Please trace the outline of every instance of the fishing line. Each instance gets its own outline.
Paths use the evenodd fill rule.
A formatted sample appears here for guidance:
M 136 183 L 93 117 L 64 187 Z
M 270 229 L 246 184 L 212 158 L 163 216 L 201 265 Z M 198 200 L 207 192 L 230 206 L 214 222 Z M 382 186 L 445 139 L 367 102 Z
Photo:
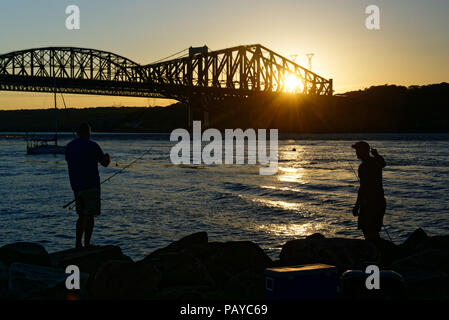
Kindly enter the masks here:
M 67 122 L 70 123 L 69 120 L 70 122 L 69 118 L 70 118 L 69 112 L 66 106 L 65 100 L 61 89 L 59 87 L 59 92 L 61 96 L 64 106 L 66 113 Z M 73 136 L 76 136 L 76 134 L 74 130 L 72 130 Z
M 100 185 L 108 181 L 114 177 L 115 176 L 119 174 L 136 162 L 141 159 L 154 148 L 152 146 L 144 152 L 138 157 L 118 171 L 117 171 L 107 178 L 100 183 Z M 67 203 L 63 206 L 64 209 L 71 205 L 72 204 L 77 200 L 75 199 L 73 199 L 73 200 Z M 69 211 L 70 210 L 74 207 L 72 206 L 73 207 L 69 207 Z
M 351 163 L 349 163 L 350 167 L 351 167 L 352 171 L 354 174 L 357 180 L 360 182 L 359 178 L 354 169 Z
M 392 238 L 391 238 L 387 229 L 385 225 L 383 223 L 382 227 L 383 225 L 384 230 L 387 234 L 387 235 L 389 238 L 391 242 L 393 242 Z

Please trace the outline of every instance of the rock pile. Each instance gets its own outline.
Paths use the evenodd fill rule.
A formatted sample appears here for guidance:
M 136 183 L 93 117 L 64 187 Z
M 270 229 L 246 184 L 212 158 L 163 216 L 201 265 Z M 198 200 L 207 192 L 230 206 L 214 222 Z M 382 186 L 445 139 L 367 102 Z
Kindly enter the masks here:
M 304 239 L 292 240 L 283 245 L 279 260 L 274 261 L 255 243 L 248 241 L 209 242 L 207 232 L 200 232 L 185 237 L 151 253 L 143 259 L 135 262 L 124 254 L 118 246 L 101 246 L 77 250 L 71 249 L 50 254 L 39 244 L 25 242 L 8 244 L 0 248 L 0 299 L 104 299 L 201 300 L 249 299 L 254 300 L 265 300 L 265 268 L 275 266 L 289 266 L 314 263 L 322 263 L 336 266 L 340 275 L 347 270 L 363 270 L 367 265 L 374 264 L 385 270 L 394 270 L 403 276 L 405 289 L 403 299 L 449 299 L 449 236 L 429 236 L 421 229 L 417 229 L 403 244 L 397 245 L 384 240 L 375 244 L 364 240 L 341 238 L 326 238 L 322 235 L 315 234 Z M 70 265 L 77 265 L 81 272 L 81 290 L 67 290 L 65 286 L 66 275 L 65 268 Z

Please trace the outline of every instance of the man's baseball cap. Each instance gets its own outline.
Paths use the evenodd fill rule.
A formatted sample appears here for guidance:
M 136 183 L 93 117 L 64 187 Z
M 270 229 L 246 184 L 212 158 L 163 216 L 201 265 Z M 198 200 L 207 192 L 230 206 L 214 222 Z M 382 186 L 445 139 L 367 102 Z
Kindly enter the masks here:
M 352 149 L 353 148 L 357 150 L 358 149 L 362 149 L 362 150 L 364 149 L 369 151 L 370 149 L 370 147 L 368 143 L 364 141 L 360 141 L 352 145 Z

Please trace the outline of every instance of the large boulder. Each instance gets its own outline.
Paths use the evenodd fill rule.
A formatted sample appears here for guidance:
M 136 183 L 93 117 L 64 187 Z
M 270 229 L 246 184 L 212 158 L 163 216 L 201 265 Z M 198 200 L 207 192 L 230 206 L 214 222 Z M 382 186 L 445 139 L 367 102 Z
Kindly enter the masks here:
M 68 265 L 77 265 L 81 272 L 92 274 L 104 263 L 111 260 L 132 261 L 131 259 L 123 254 L 119 246 L 108 245 L 106 246 L 96 246 L 79 249 L 70 249 L 50 254 L 51 262 L 54 267 L 65 269 Z
M 405 242 L 400 245 L 401 253 L 403 257 L 407 256 L 417 251 L 419 247 L 429 240 L 429 236 L 427 235 L 423 229 L 419 228 L 412 233 L 411 233 L 405 241 Z
M 432 272 L 443 272 L 449 274 L 449 250 L 430 249 L 418 252 L 405 258 L 393 262 L 391 266 L 393 270 L 397 271 L 403 275 L 406 281 L 411 280 L 415 274 L 409 271 L 421 270 L 425 273 Z
M 401 256 L 404 257 L 420 252 L 428 250 L 436 249 L 441 250 L 449 250 L 449 235 L 441 236 L 433 236 L 431 237 L 426 234 L 423 229 L 419 228 L 409 235 L 405 242 L 399 246 L 401 250 Z
M 327 264 L 336 266 L 340 274 L 349 269 L 357 269 L 364 270 L 368 264 L 380 264 L 380 258 L 379 251 L 373 243 L 364 240 L 340 238 L 330 238 L 328 239 L 301 239 L 288 241 L 282 248 L 278 264 L 286 266 L 319 263 Z
M 405 298 L 411 300 L 449 300 L 449 275 L 445 273 L 437 272 L 430 272 L 432 273 L 421 274 L 416 280 L 405 282 L 405 291 L 406 293 Z M 417 270 L 417 274 L 421 272 Z
M 203 245 L 207 245 L 208 241 L 208 237 L 207 232 L 198 232 L 184 237 L 179 240 L 175 241 L 167 246 L 167 247 L 157 250 L 152 253 L 157 253 L 163 251 L 177 251 L 190 248 L 190 247 L 194 247 Z
M 264 272 L 259 271 L 255 270 L 246 270 L 233 275 L 229 279 L 223 286 L 223 290 L 226 299 L 235 300 L 264 300 L 266 296 L 265 281 L 265 277 Z
M 105 263 L 99 268 L 91 281 L 90 288 L 91 297 L 95 299 L 147 299 L 152 298 L 157 291 L 160 283 L 160 272 L 153 266 L 148 264 L 144 265 L 135 263 L 130 261 L 119 261 L 113 260 Z
M 160 272 L 161 278 L 160 286 L 163 288 L 174 286 L 188 287 L 191 286 L 205 286 L 213 285 L 213 280 L 200 258 L 208 250 L 208 237 L 206 232 L 199 232 L 187 236 L 175 241 L 167 246 L 156 250 L 142 260 L 137 262 L 138 265 L 146 266 L 148 265 L 153 266 Z
M 9 266 L 11 264 L 15 262 L 45 266 L 51 266 L 50 258 L 48 253 L 44 247 L 36 243 L 26 242 L 19 242 L 15 243 L 9 244 L 0 247 L 0 260 Z
M 401 250 L 400 246 L 397 245 L 390 241 L 383 239 L 378 239 L 375 243 L 380 255 L 380 261 L 379 266 L 386 266 L 390 265 L 393 261 L 401 257 Z
M 325 239 L 325 236 L 320 233 L 316 233 L 306 236 L 305 240 L 306 238 L 306 240 L 317 239 Z
M 4 262 L 0 261 L 0 299 L 4 298 L 7 296 L 8 292 L 9 272 L 9 269 L 7 265 Z
M 188 251 L 192 254 L 197 255 L 202 251 L 207 250 L 208 241 L 208 237 L 206 232 L 196 232 L 198 233 L 191 234 L 171 243 L 167 246 L 163 248 L 158 249 L 154 251 L 142 260 L 141 262 L 158 260 L 162 258 L 173 254 L 174 253 L 184 252 Z
M 404 247 L 414 248 L 423 243 L 429 239 L 429 237 L 422 228 L 419 228 L 410 234 L 403 244 Z
M 217 284 L 221 285 L 225 283 L 234 276 L 245 271 L 253 274 L 252 277 L 263 277 L 264 271 L 265 268 L 273 266 L 273 262 L 269 256 L 257 245 L 250 241 L 231 241 L 224 243 L 210 243 L 211 252 L 207 255 L 203 257 L 203 261 Z
M 366 285 L 366 281 L 370 274 L 368 274 L 363 270 L 350 270 L 345 272 L 344 272 L 340 278 L 340 298 L 354 300 L 371 300 L 375 299 L 384 300 L 402 299 L 404 294 L 404 281 L 402 275 L 390 270 L 381 270 L 379 276 L 379 281 L 380 289 L 368 289 Z
M 444 235 L 446 236 L 433 236 L 431 237 L 421 245 L 417 249 L 424 250 L 436 249 L 441 250 L 449 250 L 449 235 Z
M 138 265 L 147 266 L 154 266 L 161 274 L 161 287 L 177 286 L 208 285 L 212 285 L 215 283 L 204 264 L 196 255 L 191 252 L 181 251 L 176 251 L 174 252 L 160 252 L 137 263 Z
M 408 298 L 425 299 L 445 299 L 449 298 L 449 250 L 429 249 L 431 250 L 423 250 L 407 257 L 396 261 L 391 264 L 391 269 L 397 271 L 404 277 L 406 290 L 405 291 Z
M 249 241 L 236 241 L 223 243 L 219 242 L 208 242 L 207 233 L 201 232 L 186 237 L 171 244 L 164 248 L 156 250 L 138 263 L 143 265 L 150 264 L 156 267 L 161 273 L 161 288 L 173 287 L 190 288 L 201 286 L 212 287 L 216 288 L 224 286 L 230 278 L 239 273 L 245 271 L 257 273 L 259 277 L 263 275 L 264 268 L 272 265 L 272 261 L 260 247 Z
M 69 275 L 65 273 L 65 270 L 49 267 L 18 263 L 12 263 L 9 269 L 9 280 L 8 289 L 12 296 L 19 299 L 43 299 L 47 298 L 52 299 L 66 299 L 71 290 L 68 290 L 65 285 L 66 280 Z M 80 288 L 82 289 L 86 288 L 88 274 L 80 273 Z

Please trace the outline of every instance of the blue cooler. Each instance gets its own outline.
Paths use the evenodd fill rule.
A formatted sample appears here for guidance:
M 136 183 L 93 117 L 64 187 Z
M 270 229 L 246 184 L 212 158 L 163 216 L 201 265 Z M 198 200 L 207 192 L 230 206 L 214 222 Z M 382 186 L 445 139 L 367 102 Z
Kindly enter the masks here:
M 265 281 L 267 300 L 331 300 L 336 299 L 338 283 L 337 267 L 324 264 L 309 264 L 304 265 L 285 267 L 265 268 Z

